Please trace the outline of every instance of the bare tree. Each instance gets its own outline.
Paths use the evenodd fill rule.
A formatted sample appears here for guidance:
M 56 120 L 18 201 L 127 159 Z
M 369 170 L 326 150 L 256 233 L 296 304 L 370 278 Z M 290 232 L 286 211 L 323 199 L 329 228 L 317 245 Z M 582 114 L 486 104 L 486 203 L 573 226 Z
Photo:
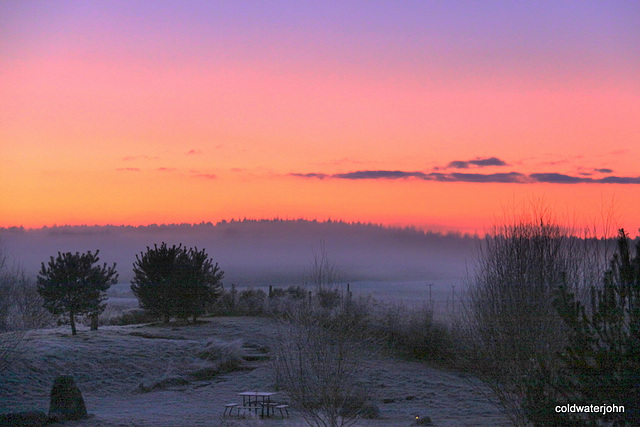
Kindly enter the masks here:
M 326 248 L 325 241 L 321 239 L 319 251 L 312 247 L 312 253 L 313 257 L 309 274 L 309 281 L 315 288 L 316 296 L 321 307 L 330 309 L 336 306 L 339 302 L 342 296 L 338 287 L 342 280 L 341 276 L 337 267 L 329 257 Z
M 9 332 L 7 327 L 10 304 L 9 290 L 10 278 L 6 270 L 7 258 L 5 251 L 0 246 L 0 373 L 8 367 L 11 359 L 15 352 L 22 338 L 22 333 Z
M 525 426 L 528 422 L 520 405 L 525 392 L 525 383 L 535 364 L 535 360 L 544 360 L 552 367 L 558 351 L 564 347 L 568 334 L 551 302 L 560 286 L 566 286 L 576 293 L 597 276 L 593 262 L 597 257 L 593 251 L 594 245 L 585 239 L 577 238 L 573 229 L 560 226 L 550 219 L 547 211 L 535 210 L 531 216 L 520 216 L 488 233 L 480 249 L 474 283 L 470 287 L 468 299 L 463 311 L 463 332 L 471 345 L 467 352 L 474 366 L 481 370 L 482 377 L 490 386 L 503 407 L 514 423 Z
M 352 425 L 361 417 L 370 400 L 369 390 L 362 380 L 366 367 L 366 361 L 371 353 L 370 344 L 364 341 L 364 327 L 341 317 L 349 314 L 341 313 L 333 318 L 326 318 L 326 311 L 316 311 L 312 310 L 294 312 L 280 325 L 274 359 L 277 384 L 290 396 L 292 405 L 300 411 L 308 424 L 312 426 L 334 427 Z
M 312 254 L 313 256 L 310 273 L 310 283 L 315 286 L 317 290 L 333 290 L 335 286 L 340 280 L 340 276 L 337 268 L 333 262 L 330 259 L 327 252 L 325 241 L 321 239 L 319 249 L 317 250 L 312 247 Z
M 28 279 L 21 269 L 10 263 L 10 258 L 6 249 L 0 244 L 0 372 L 7 368 L 13 358 L 19 354 L 21 343 L 27 330 L 48 325 L 52 320 L 42 305 L 42 300 L 38 294 L 34 283 Z

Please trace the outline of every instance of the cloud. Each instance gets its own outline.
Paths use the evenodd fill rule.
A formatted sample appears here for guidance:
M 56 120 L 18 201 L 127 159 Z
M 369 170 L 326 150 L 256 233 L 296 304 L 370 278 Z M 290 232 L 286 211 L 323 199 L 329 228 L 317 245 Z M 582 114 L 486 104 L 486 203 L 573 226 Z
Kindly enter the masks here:
M 453 173 L 448 175 L 456 182 L 465 182 L 488 183 L 525 183 L 529 182 L 528 176 L 515 172 L 510 172 L 508 173 L 480 174 Z
M 428 181 L 449 182 L 482 182 L 511 183 L 519 183 L 528 182 L 528 178 L 524 175 L 516 172 L 488 174 L 452 173 L 427 173 L 416 171 L 382 170 L 365 170 L 352 172 L 335 174 L 331 175 L 322 173 L 291 173 L 290 176 L 306 178 L 328 179 L 326 178 L 339 179 L 359 180 L 372 179 L 405 179 L 414 178 Z
M 565 184 L 587 183 L 594 184 L 640 184 L 640 177 L 624 177 L 610 176 L 598 179 L 588 178 L 581 178 L 555 173 L 545 173 L 541 174 L 532 174 L 529 176 L 533 178 L 538 182 Z
M 604 173 L 612 173 L 613 171 L 613 170 L 606 168 L 603 168 L 599 169 L 594 169 L 595 172 Z
M 115 169 L 118 171 L 135 172 L 139 172 L 141 171 L 140 168 L 132 167 L 128 167 L 126 168 L 119 168 Z
M 601 183 L 624 184 L 640 184 L 640 177 L 622 177 L 611 176 L 603 178 L 596 180 L 593 181 Z
M 529 175 L 537 182 L 550 183 L 570 184 L 581 183 L 586 183 L 593 182 L 593 179 L 589 178 L 585 178 L 575 177 L 567 175 L 556 173 L 537 173 Z
M 332 175 L 331 178 L 350 179 L 354 180 L 365 179 L 398 179 L 415 177 L 424 179 L 427 176 L 421 172 L 388 171 L 384 170 L 374 170 L 372 171 L 359 171 Z
M 156 169 L 162 172 L 172 172 L 177 171 L 177 168 L 164 167 L 160 167 Z
M 519 184 L 540 183 L 563 184 L 578 184 L 582 183 L 593 184 L 640 184 L 640 177 L 622 177 L 610 176 L 598 179 L 573 176 L 557 173 L 536 173 L 528 175 L 516 172 L 485 174 L 475 173 L 442 173 L 436 172 L 426 173 L 418 171 L 383 170 L 365 170 L 335 174 L 315 173 L 290 173 L 289 176 L 311 179 L 337 179 L 360 180 L 371 180 L 382 179 L 387 180 L 408 179 L 413 178 L 427 181 L 446 182 L 491 183 L 514 183 Z
M 312 178 L 323 179 L 331 177 L 331 176 L 326 174 L 320 173 L 309 173 L 305 174 L 299 173 L 290 173 L 289 175 L 291 176 L 305 178 Z
M 462 169 L 466 169 L 472 166 L 480 167 L 499 166 L 507 166 L 507 163 L 502 160 L 495 157 L 491 157 L 489 158 L 477 158 L 473 160 L 463 161 L 456 160 L 449 163 L 447 167 L 450 168 Z
M 201 155 L 202 153 L 202 151 L 201 150 L 191 149 L 185 154 L 190 155 Z

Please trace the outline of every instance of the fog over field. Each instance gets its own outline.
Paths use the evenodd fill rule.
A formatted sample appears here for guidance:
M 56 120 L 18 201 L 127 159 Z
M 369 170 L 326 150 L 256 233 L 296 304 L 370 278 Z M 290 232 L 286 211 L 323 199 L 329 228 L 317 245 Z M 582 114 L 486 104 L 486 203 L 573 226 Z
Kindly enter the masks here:
M 80 252 L 100 250 L 101 262 L 117 263 L 120 283 L 128 283 L 132 276 L 132 265 L 136 256 L 150 246 L 163 242 L 205 248 L 212 259 L 216 261 L 225 272 L 225 285 L 254 286 L 302 284 L 305 280 L 315 255 L 320 255 L 323 246 L 329 261 L 335 265 L 345 282 L 375 284 L 410 282 L 457 283 L 472 271 L 474 255 L 478 242 L 478 237 L 425 232 L 409 228 L 392 228 L 366 224 L 351 224 L 333 221 L 321 222 L 302 220 L 242 220 L 210 224 L 152 225 L 140 227 L 120 226 L 61 226 L 38 229 L 6 228 L 0 229 L 0 240 L 15 262 L 30 275 L 36 275 L 42 262 L 58 252 Z

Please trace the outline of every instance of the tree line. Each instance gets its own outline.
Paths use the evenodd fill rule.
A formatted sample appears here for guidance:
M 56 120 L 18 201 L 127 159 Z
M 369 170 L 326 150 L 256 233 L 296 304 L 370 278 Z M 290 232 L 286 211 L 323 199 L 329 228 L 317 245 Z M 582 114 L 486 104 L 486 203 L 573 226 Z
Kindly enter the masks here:
M 205 313 L 206 307 L 220 296 L 223 288 L 222 281 L 224 273 L 217 264 L 212 261 L 204 249 L 188 248 L 181 245 L 168 246 L 164 241 L 160 246 L 156 244 L 137 255 L 133 265 L 134 277 L 131 283 L 131 290 L 138 300 L 140 307 L 153 315 L 161 317 L 167 322 L 173 317 L 195 321 L 197 317 Z M 115 263 L 109 267 L 106 263 L 99 265 L 99 251 L 84 253 L 58 252 L 56 257 L 51 256 L 46 265 L 43 261 L 37 280 L 37 290 L 44 301 L 44 307 L 53 314 L 71 325 L 72 335 L 77 335 L 76 322 L 77 316 L 87 315 L 91 320 L 91 329 L 98 329 L 97 317 L 105 310 L 106 291 L 117 282 L 118 276 Z

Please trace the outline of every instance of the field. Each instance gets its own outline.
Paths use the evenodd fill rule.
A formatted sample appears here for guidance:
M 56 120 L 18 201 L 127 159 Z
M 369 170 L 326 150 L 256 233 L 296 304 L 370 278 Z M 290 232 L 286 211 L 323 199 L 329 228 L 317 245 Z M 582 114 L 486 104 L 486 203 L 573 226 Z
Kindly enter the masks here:
M 222 419 L 223 404 L 238 400 L 237 393 L 248 390 L 274 390 L 273 367 L 268 358 L 278 326 L 276 320 L 248 317 L 207 318 L 195 325 L 150 325 L 106 326 L 95 332 L 81 327 L 78 336 L 72 337 L 67 327 L 32 331 L 25 339 L 22 356 L 3 374 L 4 380 L 0 385 L 0 413 L 36 409 L 47 412 L 50 388 L 54 377 L 59 374 L 73 374 L 82 392 L 92 419 L 64 424 L 72 426 L 99 426 L 272 425 L 305 425 L 300 415 L 293 407 L 289 419 Z M 381 354 L 367 362 L 367 381 L 375 392 L 376 402 L 381 412 L 381 419 L 361 420 L 358 425 L 384 426 L 411 425 L 415 415 L 429 416 L 437 426 L 483 425 L 508 425 L 507 420 L 491 402 L 488 391 L 477 380 L 463 374 L 435 369 L 422 363 L 406 361 L 390 355 Z M 223 343 L 240 348 L 246 358 L 239 369 L 228 373 L 203 375 L 210 363 L 196 356 L 211 342 Z

